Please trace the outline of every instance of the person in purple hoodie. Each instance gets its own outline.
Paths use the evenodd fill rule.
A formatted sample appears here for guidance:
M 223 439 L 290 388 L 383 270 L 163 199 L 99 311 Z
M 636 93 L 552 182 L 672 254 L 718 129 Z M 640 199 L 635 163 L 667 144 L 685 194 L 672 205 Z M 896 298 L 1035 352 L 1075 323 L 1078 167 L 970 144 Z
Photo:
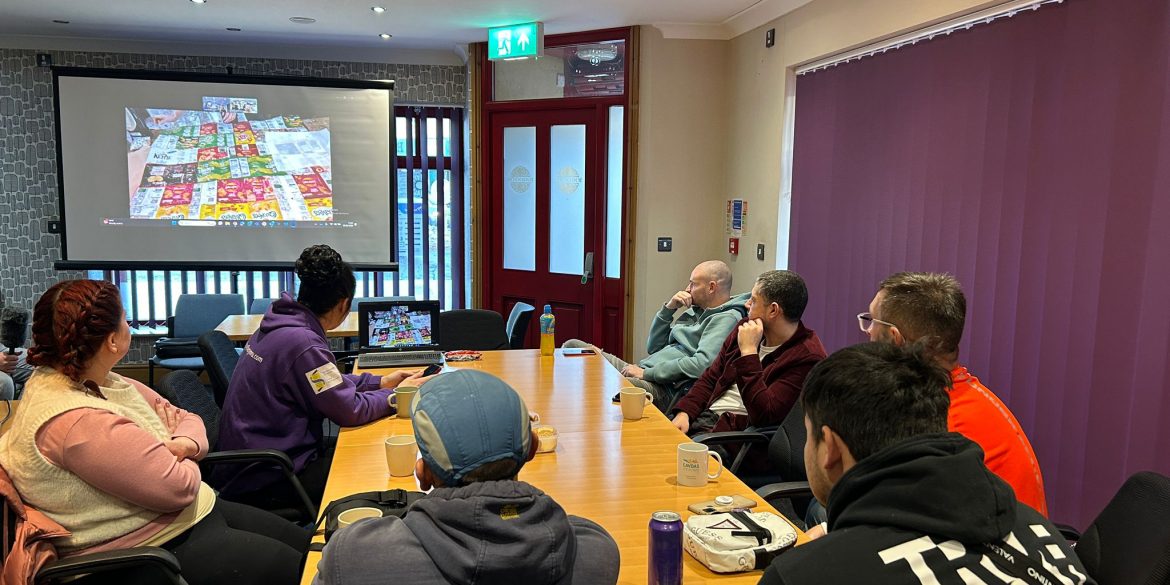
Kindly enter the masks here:
M 326 339 L 326 331 L 338 327 L 347 316 L 357 283 L 351 267 L 328 245 L 313 245 L 303 251 L 294 268 L 302 283 L 295 301 L 287 292 L 270 306 L 257 331 L 249 339 L 231 379 L 219 425 L 219 449 L 276 449 L 284 452 L 293 460 L 294 470 L 312 501 L 320 503 L 332 458 L 332 448 L 326 446 L 322 429 L 324 418 L 342 426 L 359 426 L 395 413 L 390 400 L 395 388 L 408 379 L 413 387 L 425 381 L 420 372 L 397 372 L 383 376 L 342 374 Z M 227 498 L 264 507 L 297 501 L 294 492 L 275 470 L 251 467 L 231 469 L 235 477 L 216 477 L 222 494 Z

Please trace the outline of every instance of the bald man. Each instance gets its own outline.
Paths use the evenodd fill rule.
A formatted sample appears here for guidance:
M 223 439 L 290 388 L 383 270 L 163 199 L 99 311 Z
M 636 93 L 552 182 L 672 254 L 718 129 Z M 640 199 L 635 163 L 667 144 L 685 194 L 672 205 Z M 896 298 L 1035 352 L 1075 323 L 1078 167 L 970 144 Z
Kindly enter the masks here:
M 647 346 L 648 356 L 633 365 L 580 340 L 569 340 L 562 346 L 568 348 L 593 348 L 598 351 L 633 384 L 650 392 L 657 407 L 665 412 L 675 396 L 688 388 L 712 362 L 720 350 L 722 343 L 746 314 L 745 303 L 751 294 L 731 296 L 732 276 L 730 268 L 722 261 L 713 260 L 701 263 L 692 270 L 687 286 L 673 295 L 657 312 L 651 326 Z

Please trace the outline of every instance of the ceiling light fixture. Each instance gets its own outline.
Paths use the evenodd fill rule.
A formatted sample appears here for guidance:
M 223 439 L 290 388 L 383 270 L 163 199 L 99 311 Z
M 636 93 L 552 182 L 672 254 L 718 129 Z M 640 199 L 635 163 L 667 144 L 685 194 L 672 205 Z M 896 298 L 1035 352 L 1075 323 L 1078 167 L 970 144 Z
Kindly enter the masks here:
M 374 13 L 381 14 L 385 12 L 386 10 L 384 7 L 380 6 L 372 6 L 371 9 Z
M 51 22 L 58 24 L 68 24 L 71 22 L 68 20 L 55 19 Z
M 241 32 L 242 30 L 241 28 L 235 27 L 227 27 L 225 30 L 233 32 Z
M 596 66 L 603 62 L 613 61 L 617 56 L 617 47 L 613 45 L 602 44 L 582 46 L 576 50 L 576 56 L 591 63 Z
M 385 40 L 391 39 L 393 35 L 386 33 L 382 33 L 378 35 L 380 36 L 379 37 Z
M 302 17 L 299 16 L 295 17 L 290 17 L 289 20 L 290 22 L 298 24 L 312 24 L 316 22 L 316 19 L 308 17 Z
M 197 4 L 205 4 L 207 0 L 190 0 L 190 2 Z

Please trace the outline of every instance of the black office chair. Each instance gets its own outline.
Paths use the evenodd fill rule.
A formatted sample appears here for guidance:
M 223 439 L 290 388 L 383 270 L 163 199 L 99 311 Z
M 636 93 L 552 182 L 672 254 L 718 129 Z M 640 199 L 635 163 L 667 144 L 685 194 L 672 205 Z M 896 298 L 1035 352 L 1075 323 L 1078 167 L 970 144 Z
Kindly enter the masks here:
M 504 320 L 500 314 L 490 310 L 470 309 L 442 311 L 439 316 L 439 343 L 441 351 L 464 350 L 477 350 L 481 351 L 509 349 L 509 339 L 506 333 Z
M 293 471 L 292 461 L 284 452 L 273 449 L 257 449 L 217 451 L 219 430 L 220 409 L 209 392 L 195 373 L 187 370 L 171 372 L 161 380 L 159 392 L 180 408 L 197 415 L 204 421 L 209 444 L 209 452 L 200 463 L 204 479 L 214 488 L 221 490 L 231 483 L 236 474 L 224 479 L 218 474 L 210 473 L 213 468 L 226 464 L 231 464 L 241 469 L 249 465 L 262 465 L 279 469 L 286 481 L 290 482 L 299 500 L 298 506 L 290 508 L 276 508 L 268 510 L 282 517 L 307 526 L 317 521 L 317 507 L 311 500 Z
M 510 349 L 523 349 L 525 341 L 528 331 L 528 327 L 536 307 L 523 302 L 516 302 L 513 306 L 508 318 L 506 328 L 506 333 L 509 340 Z
M 1170 585 L 1170 478 L 1153 472 L 1139 472 L 1130 477 L 1082 535 L 1076 546 L 1076 551 L 1090 576 L 1100 585 Z
M 202 371 L 205 367 L 197 342 L 198 337 L 207 331 L 212 330 L 229 315 L 244 314 L 244 302 L 242 294 L 183 294 L 177 299 L 174 316 L 167 318 L 168 335 L 157 340 L 154 345 L 154 354 L 148 359 L 148 385 L 154 387 L 154 367 L 160 367 L 172 370 L 191 370 L 197 372 Z
M 128 576 L 130 572 L 137 576 L 147 571 L 161 583 L 176 585 L 187 585 L 182 577 L 180 563 L 172 553 L 159 547 L 141 546 L 118 550 L 77 555 L 51 561 L 40 568 L 33 579 L 36 584 L 58 582 L 64 579 L 95 573 L 118 573 Z M 3 547 L 0 565 L 4 563 L 16 544 L 18 522 L 25 521 L 29 514 L 40 514 L 25 506 L 16 492 L 0 488 L 0 503 L 3 531 Z M 11 487 L 10 480 L 3 482 Z M 7 475 L 6 471 L 0 469 L 0 473 Z M 42 522 L 37 526 L 46 527 Z
M 212 330 L 205 333 L 198 338 L 198 344 L 212 387 L 216 404 L 222 409 L 231 379 L 240 356 L 232 342 L 223 331 Z
M 803 453 L 806 437 L 803 409 L 798 399 L 779 427 L 733 432 L 711 433 L 696 435 L 692 440 L 711 446 L 739 445 L 738 452 L 728 469 L 791 520 L 803 525 L 804 514 L 812 497 L 805 470 Z M 768 465 L 767 470 L 739 470 L 749 453 L 754 449 L 764 448 L 766 444 Z

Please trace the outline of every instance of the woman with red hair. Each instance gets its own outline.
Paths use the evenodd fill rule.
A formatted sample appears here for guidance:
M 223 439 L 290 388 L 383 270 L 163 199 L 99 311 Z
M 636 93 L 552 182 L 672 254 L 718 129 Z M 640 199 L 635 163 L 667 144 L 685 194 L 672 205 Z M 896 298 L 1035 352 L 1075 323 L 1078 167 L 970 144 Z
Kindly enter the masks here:
M 28 382 L 9 431 L 0 438 L 0 462 L 25 503 L 42 512 L 71 532 L 53 542 L 61 556 L 149 545 L 167 548 L 180 560 L 185 580 L 192 584 L 247 583 L 270 585 L 296 582 L 308 543 L 309 533 L 265 511 L 217 499 L 216 494 L 202 481 L 197 461 L 207 453 L 207 434 L 199 417 L 177 408 L 146 386 L 111 371 L 126 354 L 131 340 L 118 289 L 107 281 L 73 280 L 55 284 L 36 303 L 33 320 L 33 345 L 28 351 L 28 363 L 37 367 Z M 148 581 L 151 575 L 96 575 L 86 579 L 108 579 L 121 583 Z

